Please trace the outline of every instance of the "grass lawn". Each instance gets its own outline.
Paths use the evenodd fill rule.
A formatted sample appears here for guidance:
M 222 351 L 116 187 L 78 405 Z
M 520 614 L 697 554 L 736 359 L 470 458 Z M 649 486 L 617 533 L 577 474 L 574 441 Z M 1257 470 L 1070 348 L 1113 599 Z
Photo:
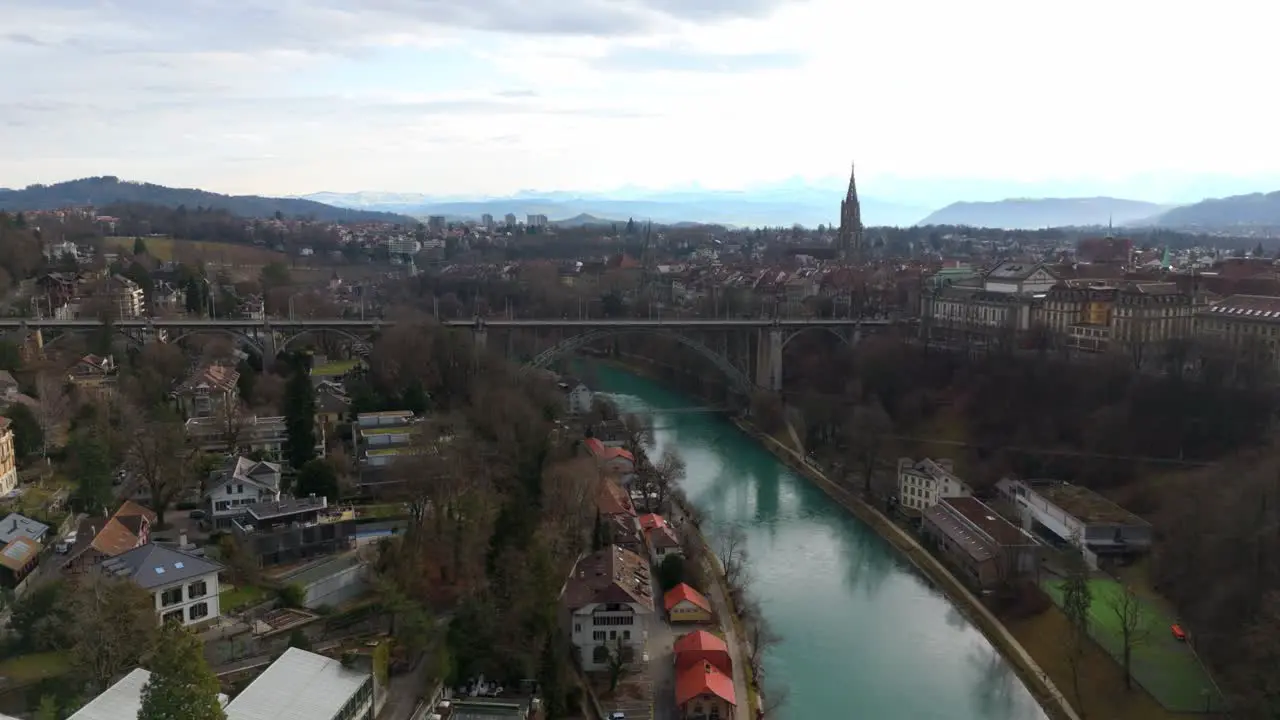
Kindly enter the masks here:
M 1142 615 L 1142 641 L 1132 649 L 1132 672 L 1134 680 L 1149 692 L 1168 710 L 1183 713 L 1204 712 L 1206 708 L 1206 689 L 1211 708 L 1216 710 L 1223 707 L 1212 682 L 1195 657 L 1190 646 L 1173 638 L 1169 627 L 1176 621 L 1157 605 L 1144 599 Z M 1118 663 L 1122 663 L 1123 643 L 1119 619 L 1112 608 L 1113 600 L 1123 592 L 1121 585 L 1110 579 L 1094 579 L 1090 581 L 1092 600 L 1090 611 L 1090 636 Z M 1062 580 L 1046 581 L 1044 588 L 1059 608 L 1062 603 Z
M 329 362 L 312 369 L 312 375 L 319 377 L 332 377 L 342 375 L 355 368 L 360 364 L 360 360 L 346 360 Z
M 286 262 L 286 255 L 256 246 L 231 243 L 187 240 L 179 240 L 167 237 L 146 237 L 144 241 L 149 255 L 161 261 L 182 261 L 196 258 L 242 265 L 264 265 L 275 261 Z M 104 238 L 105 248 L 131 253 L 134 248 L 134 237 L 112 236 Z
M 376 504 L 357 506 L 356 509 L 360 517 L 377 518 L 395 518 L 407 515 L 408 512 L 402 503 L 388 503 L 384 504 Z
M 266 600 L 269 594 L 267 590 L 255 586 L 247 585 L 222 590 L 219 594 L 219 601 L 222 612 L 230 612 L 260 603 Z
M 0 662 L 0 683 L 9 683 L 24 685 L 64 674 L 69 670 L 70 664 L 66 655 L 60 652 L 46 652 L 19 656 Z

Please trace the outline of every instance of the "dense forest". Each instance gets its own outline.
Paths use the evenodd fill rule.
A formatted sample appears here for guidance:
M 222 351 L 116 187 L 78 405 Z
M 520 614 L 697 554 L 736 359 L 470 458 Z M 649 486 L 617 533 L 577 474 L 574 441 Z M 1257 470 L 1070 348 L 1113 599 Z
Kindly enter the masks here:
M 99 208 L 120 203 L 142 203 L 175 208 L 179 206 L 213 208 L 244 217 L 266 218 L 278 215 L 334 222 L 384 222 L 412 224 L 414 219 L 388 213 L 363 211 L 335 207 L 312 201 L 292 198 L 274 198 L 250 195 L 232 196 L 190 188 L 171 188 L 155 184 L 124 181 L 112 176 L 104 176 L 74 180 L 50 185 L 33 185 L 21 190 L 0 190 L 0 211 L 47 210 L 75 206 L 91 205 Z

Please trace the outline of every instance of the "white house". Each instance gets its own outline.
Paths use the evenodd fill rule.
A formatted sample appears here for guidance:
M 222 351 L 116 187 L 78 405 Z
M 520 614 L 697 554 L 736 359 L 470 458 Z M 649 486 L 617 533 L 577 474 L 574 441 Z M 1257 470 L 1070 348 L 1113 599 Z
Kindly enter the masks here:
M 564 378 L 558 384 L 560 388 L 565 394 L 567 412 L 572 415 L 583 415 L 591 412 L 593 401 L 593 393 L 587 385 L 578 380 L 570 378 Z
M 206 558 L 157 544 L 146 544 L 102 562 L 98 568 L 110 576 L 127 578 L 153 595 L 159 624 L 175 620 L 185 626 L 204 625 L 216 620 L 220 615 L 218 574 L 224 567 Z
M 650 528 L 645 531 L 652 559 L 655 565 L 660 565 L 665 558 L 670 555 L 684 555 L 680 541 L 674 530 L 668 524 L 657 527 Z
M 243 513 L 245 507 L 264 502 L 278 502 L 281 494 L 281 468 L 280 464 L 264 461 L 257 461 L 244 457 L 234 457 L 229 459 L 224 467 L 212 473 L 205 496 L 210 506 L 210 518 L 215 528 L 228 528 L 232 520 Z
M 921 512 L 933 506 L 942 498 L 972 496 L 972 489 L 952 471 L 952 464 L 949 459 L 935 460 L 925 459 L 915 462 L 908 458 L 900 458 L 898 462 L 898 493 L 900 505 L 905 509 Z
M 607 668 L 611 654 L 620 650 L 624 663 L 633 664 L 641 661 L 650 623 L 654 612 L 654 593 L 647 560 L 641 556 L 617 546 L 610 546 L 580 559 L 562 592 L 561 601 L 567 612 L 571 639 L 578 651 L 583 668 L 590 671 Z

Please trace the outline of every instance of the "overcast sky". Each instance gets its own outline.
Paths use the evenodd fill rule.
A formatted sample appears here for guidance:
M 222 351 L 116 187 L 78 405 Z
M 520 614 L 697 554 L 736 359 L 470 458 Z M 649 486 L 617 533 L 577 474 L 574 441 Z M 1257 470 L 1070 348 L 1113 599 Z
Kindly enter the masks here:
M 1280 8 L 1258 0 L 1218 0 L 1212 3 L 1100 0 L 1049 3 L 1021 0 L 5 0 L 0 23 L 0 188 L 100 174 L 234 193 L 291 194 L 363 190 L 502 194 L 522 189 L 605 190 L 622 185 L 736 187 L 797 176 L 843 176 L 856 157 L 860 177 L 983 178 L 1023 181 L 1118 177 L 1147 173 L 1252 175 L 1280 170 L 1275 134 L 1274 31 Z

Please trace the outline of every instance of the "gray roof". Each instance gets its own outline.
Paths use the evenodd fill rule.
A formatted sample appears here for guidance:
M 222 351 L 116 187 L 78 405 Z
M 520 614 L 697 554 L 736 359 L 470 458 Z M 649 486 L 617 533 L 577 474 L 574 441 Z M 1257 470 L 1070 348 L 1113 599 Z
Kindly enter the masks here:
M 228 459 L 222 468 L 214 473 L 214 480 L 210 485 L 207 494 L 211 493 L 219 487 L 232 480 L 257 486 L 274 493 L 280 490 L 281 464 L 264 461 L 257 461 L 241 456 L 236 456 Z
M 119 577 L 127 577 L 145 589 L 153 589 L 197 578 L 222 570 L 223 566 L 206 558 L 197 556 L 158 544 L 147 544 L 102 562 L 100 566 L 107 574 Z
M 36 541 L 40 541 L 50 528 L 46 525 L 17 513 L 12 513 L 0 520 L 0 546 L 6 545 L 17 537 L 24 536 Z
M 279 502 L 272 502 L 258 503 L 245 507 L 245 511 L 252 520 L 261 520 L 290 515 L 298 513 L 323 509 L 327 508 L 327 500 L 324 496 L 299 498 L 282 496 Z
M 150 678 L 150 672 L 141 668 L 136 668 L 127 675 L 68 718 L 68 720 L 121 720 L 129 718 L 136 718 L 141 706 L 143 688 Z
M 320 720 L 334 717 L 370 677 L 370 673 L 344 668 L 340 661 L 296 648 L 290 648 L 273 663 L 232 701 L 225 709 L 228 720 Z

